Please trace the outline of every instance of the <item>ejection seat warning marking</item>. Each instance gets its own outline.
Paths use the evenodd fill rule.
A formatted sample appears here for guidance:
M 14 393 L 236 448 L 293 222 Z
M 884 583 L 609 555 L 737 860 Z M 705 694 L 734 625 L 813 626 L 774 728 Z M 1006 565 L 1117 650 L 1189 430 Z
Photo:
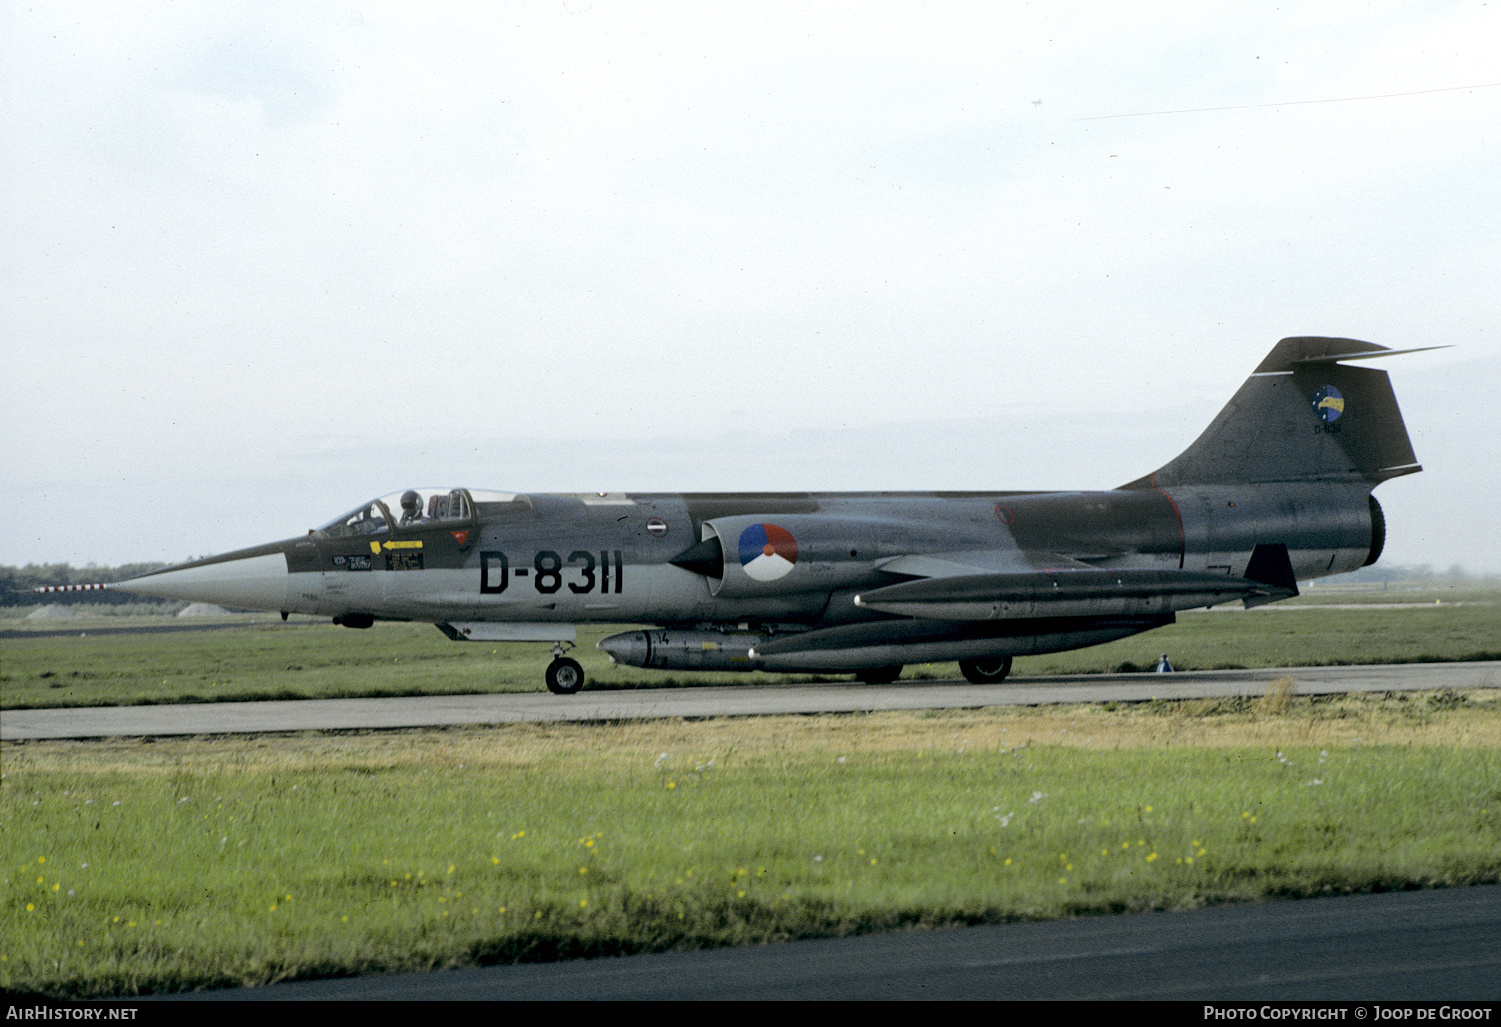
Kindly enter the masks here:
M 502 551 L 485 551 L 480 553 L 480 593 L 486 595 L 498 595 L 508 588 L 512 574 L 519 578 L 531 577 L 535 592 L 546 595 L 555 594 L 566 583 L 570 592 L 580 595 L 596 591 L 602 594 L 611 593 L 611 551 L 599 550 L 597 563 L 592 552 L 581 550 L 571 551 L 565 561 L 558 551 L 542 550 L 535 554 L 530 568 L 519 567 L 512 571 L 508 556 Z M 623 552 L 614 549 L 613 593 L 618 594 L 623 590 Z
M 419 550 L 423 548 L 423 542 L 419 540 L 408 540 L 404 541 L 387 541 L 383 543 L 374 541 L 369 542 L 372 554 L 379 555 L 384 548 L 388 553 L 392 550 Z

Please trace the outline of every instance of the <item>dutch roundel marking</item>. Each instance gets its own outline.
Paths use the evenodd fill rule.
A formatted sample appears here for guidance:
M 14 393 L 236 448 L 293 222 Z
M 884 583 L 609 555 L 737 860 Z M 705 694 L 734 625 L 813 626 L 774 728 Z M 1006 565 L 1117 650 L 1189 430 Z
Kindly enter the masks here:
M 1314 393 L 1312 399 L 1312 407 L 1317 417 L 1325 424 L 1332 424 L 1341 417 L 1345 409 L 1345 401 L 1340 391 L 1332 386 L 1322 386 Z
M 773 524 L 765 523 L 748 526 L 741 534 L 738 545 L 739 560 L 746 573 L 754 580 L 768 582 L 782 578 L 792 570 L 798 558 L 798 545 L 792 535 L 784 529 Z

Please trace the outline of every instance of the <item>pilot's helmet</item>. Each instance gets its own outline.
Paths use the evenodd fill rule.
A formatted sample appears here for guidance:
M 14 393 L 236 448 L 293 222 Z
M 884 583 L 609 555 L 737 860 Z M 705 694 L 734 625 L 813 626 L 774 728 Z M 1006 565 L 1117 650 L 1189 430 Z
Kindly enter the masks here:
M 415 517 L 420 513 L 421 507 L 421 497 L 417 491 L 413 490 L 408 490 L 401 496 L 401 505 L 405 514 L 409 517 Z

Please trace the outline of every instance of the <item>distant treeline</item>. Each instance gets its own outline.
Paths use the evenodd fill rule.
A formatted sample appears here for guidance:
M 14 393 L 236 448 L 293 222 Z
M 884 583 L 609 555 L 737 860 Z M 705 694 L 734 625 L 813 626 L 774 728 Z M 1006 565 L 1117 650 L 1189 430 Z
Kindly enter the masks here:
M 118 605 L 158 602 L 169 606 L 173 601 L 151 599 L 133 594 L 109 590 L 45 593 L 35 592 L 38 587 L 114 582 L 169 566 L 165 562 L 127 564 L 116 567 L 103 567 L 92 564 L 82 568 L 75 568 L 68 564 L 29 564 L 23 567 L 0 566 L 0 606 L 33 606 L 51 604 L 68 605 L 81 603 Z

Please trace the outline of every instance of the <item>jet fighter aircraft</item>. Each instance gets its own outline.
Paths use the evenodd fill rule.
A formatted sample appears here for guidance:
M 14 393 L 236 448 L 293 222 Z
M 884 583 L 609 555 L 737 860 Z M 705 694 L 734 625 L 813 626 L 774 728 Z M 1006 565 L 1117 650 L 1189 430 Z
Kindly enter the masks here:
M 1000 683 L 1017 657 L 1096 645 L 1173 623 L 1176 612 L 1239 600 L 1249 607 L 1297 595 L 1298 582 L 1375 563 L 1383 548 L 1386 522 L 1371 490 L 1386 479 L 1420 471 L 1386 373 L 1346 363 L 1404 352 L 1343 338 L 1295 337 L 1281 340 L 1195 443 L 1159 470 L 1111 490 L 1086 492 L 929 492 L 567 495 L 417 488 L 375 499 L 299 537 L 198 560 L 112 585 L 142 595 L 323 616 L 350 628 L 369 628 L 376 620 L 429 621 L 452 640 L 552 642 L 546 685 L 556 694 L 576 693 L 585 683 L 580 664 L 564 655 L 584 622 L 655 625 L 608 636 L 597 645 L 617 663 L 656 669 L 850 673 L 871 684 L 894 681 L 905 664 L 955 661 L 971 683 Z

